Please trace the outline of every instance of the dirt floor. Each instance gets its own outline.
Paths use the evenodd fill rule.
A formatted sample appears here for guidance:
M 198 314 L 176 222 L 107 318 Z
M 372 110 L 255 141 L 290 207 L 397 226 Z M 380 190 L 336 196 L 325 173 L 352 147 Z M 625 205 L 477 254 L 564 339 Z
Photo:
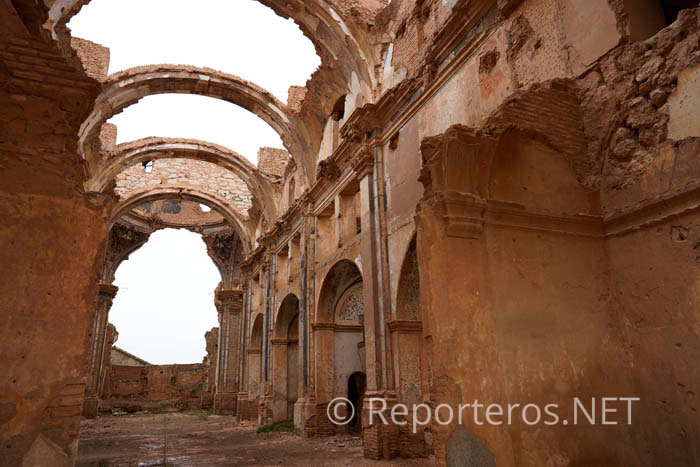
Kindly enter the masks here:
M 356 467 L 369 466 L 418 466 L 429 465 L 427 459 L 417 460 L 372 461 L 363 458 L 360 437 L 346 435 L 332 438 L 304 439 L 286 432 L 258 433 L 252 424 L 240 424 L 232 417 L 199 414 L 169 413 L 165 414 L 139 414 L 124 416 L 103 416 L 93 420 L 82 420 L 77 466 L 100 466 L 237 466 L 254 465 L 277 466 L 321 466 L 352 465 Z

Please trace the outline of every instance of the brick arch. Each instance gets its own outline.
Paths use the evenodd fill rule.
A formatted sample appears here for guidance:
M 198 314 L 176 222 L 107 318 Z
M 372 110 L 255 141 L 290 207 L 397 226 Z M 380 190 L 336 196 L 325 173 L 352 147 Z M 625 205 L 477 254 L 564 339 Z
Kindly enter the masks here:
M 220 99 L 242 107 L 262 119 L 275 130 L 290 153 L 302 165 L 312 167 L 313 159 L 307 145 L 308 140 L 303 123 L 289 111 L 286 105 L 277 100 L 272 94 L 260 87 L 236 76 L 210 69 L 176 65 L 153 65 L 134 68 L 111 75 L 103 84 L 102 91 L 96 100 L 92 111 L 81 127 L 79 134 L 79 151 L 86 162 L 89 173 L 99 172 L 103 163 L 100 159 L 99 133 L 103 124 L 115 115 L 147 96 L 162 94 L 191 94 Z
M 136 193 L 123 200 L 112 209 L 111 222 L 113 224 L 124 215 L 132 209 L 142 204 L 164 199 L 181 199 L 193 201 L 204 204 L 217 211 L 224 217 L 237 233 L 240 239 L 246 254 L 251 250 L 251 238 L 252 238 L 250 222 L 246 221 L 240 213 L 236 210 L 224 199 L 212 193 L 194 189 L 171 186 L 172 187 L 153 189 Z
M 143 162 L 151 160 L 180 158 L 198 160 L 213 163 L 236 174 L 247 186 L 251 194 L 258 199 L 264 213 L 269 223 L 274 223 L 277 217 L 277 205 L 274 186 L 271 181 L 244 157 L 229 149 L 212 143 L 197 140 L 168 138 L 147 138 L 123 144 L 117 146 L 113 154 L 85 184 L 86 192 L 102 192 L 119 173 L 130 167 Z

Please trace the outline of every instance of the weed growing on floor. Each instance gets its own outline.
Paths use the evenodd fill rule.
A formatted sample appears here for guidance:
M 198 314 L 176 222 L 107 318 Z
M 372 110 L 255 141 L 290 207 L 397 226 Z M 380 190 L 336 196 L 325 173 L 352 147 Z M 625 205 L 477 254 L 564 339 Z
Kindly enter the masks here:
M 294 432 L 294 425 L 290 422 L 285 423 L 275 424 L 266 425 L 262 426 L 257 429 L 257 433 L 278 432 Z

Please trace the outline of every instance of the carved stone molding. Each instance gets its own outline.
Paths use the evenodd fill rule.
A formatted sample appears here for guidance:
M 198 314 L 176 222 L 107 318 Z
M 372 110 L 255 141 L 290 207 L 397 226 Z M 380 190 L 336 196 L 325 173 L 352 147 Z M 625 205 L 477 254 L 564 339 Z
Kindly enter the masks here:
M 420 179 L 424 186 L 426 194 L 443 191 L 452 191 L 473 194 L 482 198 L 487 198 L 487 187 L 491 166 L 498 142 L 498 138 L 492 135 L 460 125 L 455 125 L 442 134 L 424 139 L 421 145 L 423 164 Z
M 361 179 L 373 172 L 374 168 L 374 148 L 365 142 L 360 148 L 351 161 L 352 168 L 356 172 L 358 179 Z
M 216 302 L 220 305 L 222 310 L 232 312 L 238 312 L 242 311 L 243 307 L 243 300 L 244 292 L 241 290 L 220 290 L 216 292 Z
M 319 163 L 317 171 L 317 180 L 324 178 L 331 180 L 336 180 L 341 174 L 341 170 L 333 159 L 324 159 Z
M 451 237 L 474 239 L 480 238 L 484 228 L 484 220 L 487 204 L 486 200 L 471 194 L 449 191 L 447 192 L 437 192 L 423 198 L 420 203 L 418 216 L 419 220 L 424 208 L 429 207 L 439 217 L 444 221 L 445 235 Z
M 101 299 L 113 300 L 118 292 L 118 287 L 110 284 L 101 283 L 99 286 L 99 294 Z
M 390 332 L 416 333 L 420 333 L 422 330 L 422 321 L 402 320 L 393 320 L 386 323 Z
M 364 302 L 362 281 L 350 287 L 340 298 L 336 307 L 336 322 L 358 322 L 362 323 L 364 318 Z

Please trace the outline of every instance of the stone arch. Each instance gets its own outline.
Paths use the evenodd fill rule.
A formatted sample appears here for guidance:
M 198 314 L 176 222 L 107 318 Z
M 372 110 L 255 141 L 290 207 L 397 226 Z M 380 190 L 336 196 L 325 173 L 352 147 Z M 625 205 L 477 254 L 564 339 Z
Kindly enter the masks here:
M 298 347 L 299 299 L 293 294 L 289 294 L 283 300 L 278 310 L 273 328 L 272 349 L 272 389 L 273 393 L 272 408 L 273 423 L 294 419 L 294 405 L 298 396 L 299 374 Z M 296 324 L 296 329 L 292 328 Z
M 364 349 L 364 294 L 362 276 L 358 267 L 354 262 L 345 259 L 338 262 L 328 271 L 321 287 L 316 312 L 316 320 L 313 329 L 317 355 L 323 355 L 316 363 L 316 400 L 321 407 L 335 397 L 347 397 L 349 379 L 352 374 L 359 372 L 366 373 Z M 325 411 L 316 413 L 320 420 L 325 420 L 327 416 Z
M 275 189 L 271 181 L 244 157 L 229 149 L 209 142 L 195 140 L 174 138 L 147 138 L 123 144 L 116 146 L 113 156 L 109 157 L 106 162 L 85 184 L 86 192 L 103 192 L 110 183 L 120 172 L 131 166 L 151 160 L 178 158 L 198 160 L 213 163 L 234 173 L 245 182 L 252 195 L 259 199 L 268 222 L 273 223 L 276 219 L 277 212 L 276 208 Z
M 251 329 L 250 338 L 250 348 L 262 348 L 262 343 L 264 331 L 263 328 L 263 321 L 264 321 L 262 313 L 258 313 L 255 317 L 253 321 L 253 325 Z
M 262 4 L 270 8 L 279 16 L 286 19 L 291 17 L 307 38 L 313 43 L 322 63 L 322 69 L 326 72 L 341 71 L 343 80 L 331 80 L 333 95 L 329 96 L 331 106 L 351 81 L 354 73 L 356 81 L 368 83 L 368 89 L 362 92 L 371 98 L 371 91 L 376 85 L 376 78 L 373 71 L 380 60 L 373 51 L 373 43 L 368 24 L 373 23 L 376 15 L 385 5 L 383 1 L 366 2 L 361 9 L 337 6 L 326 0 L 289 1 L 285 0 L 257 0 Z M 56 0 L 46 3 L 50 5 L 44 28 L 51 32 L 53 38 L 59 41 L 59 46 L 65 51 L 70 51 L 70 36 L 67 24 L 91 0 Z
M 351 92 L 354 98 L 353 105 L 358 106 L 375 102 L 379 80 L 375 71 L 383 65 L 381 47 L 377 47 L 375 35 L 372 29 L 377 15 L 387 4 L 381 0 L 364 2 L 360 8 L 353 4 L 343 5 L 325 0 L 257 0 L 270 8 L 279 16 L 286 19 L 291 18 L 300 27 L 301 31 L 313 44 L 322 64 L 307 83 L 307 93 L 315 98 L 304 101 L 302 109 L 297 109 L 304 121 L 307 134 L 301 139 L 308 141 L 310 146 L 304 155 L 295 154 L 297 148 L 289 151 L 301 160 L 305 176 L 311 184 L 315 181 L 316 174 L 314 158 L 320 147 L 320 139 L 326 122 L 338 98 Z M 66 24 L 91 0 L 46 0 L 50 6 L 44 28 L 48 30 L 66 55 L 74 55 L 70 42 L 70 32 Z
M 104 123 L 115 115 L 147 96 L 167 93 L 192 94 L 216 98 L 238 105 L 259 117 L 275 130 L 292 156 L 298 159 L 303 166 L 312 168 L 312 160 L 307 143 L 308 138 L 303 123 L 290 112 L 286 105 L 275 98 L 272 94 L 260 87 L 236 76 L 205 68 L 166 64 L 133 68 L 112 75 L 103 83 L 103 87 L 88 118 L 84 121 L 79 132 L 79 150 L 88 167 L 90 173 L 100 171 L 102 163 L 99 156 L 99 133 Z
M 262 313 L 258 313 L 253 319 L 253 323 L 250 333 L 250 339 L 246 357 L 247 361 L 247 382 L 248 400 L 247 405 L 250 417 L 253 418 L 257 411 L 258 402 L 260 397 L 261 382 L 262 348 L 264 329 L 264 319 Z
M 164 188 L 153 189 L 143 192 L 135 193 L 131 196 L 123 200 L 112 209 L 111 222 L 114 223 L 132 209 L 142 204 L 163 199 L 181 199 L 194 201 L 208 206 L 218 211 L 238 234 L 246 254 L 251 249 L 251 235 L 249 223 L 234 209 L 223 199 L 212 193 L 202 191 L 189 188 L 168 187 Z
M 289 327 L 290 323 L 299 312 L 299 300 L 295 294 L 288 294 L 283 300 L 277 312 L 274 325 L 273 338 L 286 339 L 288 335 Z
M 357 283 L 362 281 L 362 276 L 360 270 L 354 262 L 344 259 L 333 265 L 326 275 L 321 286 L 318 300 L 318 304 L 316 312 L 316 323 L 333 323 L 335 320 L 335 308 L 342 295 L 348 288 Z
M 121 263 L 127 260 L 129 256 L 147 243 L 150 237 L 150 232 L 144 232 L 126 223 L 117 220 L 111 227 L 109 231 L 106 252 L 101 275 L 101 283 L 108 284 L 112 284 L 115 279 L 115 274 Z

